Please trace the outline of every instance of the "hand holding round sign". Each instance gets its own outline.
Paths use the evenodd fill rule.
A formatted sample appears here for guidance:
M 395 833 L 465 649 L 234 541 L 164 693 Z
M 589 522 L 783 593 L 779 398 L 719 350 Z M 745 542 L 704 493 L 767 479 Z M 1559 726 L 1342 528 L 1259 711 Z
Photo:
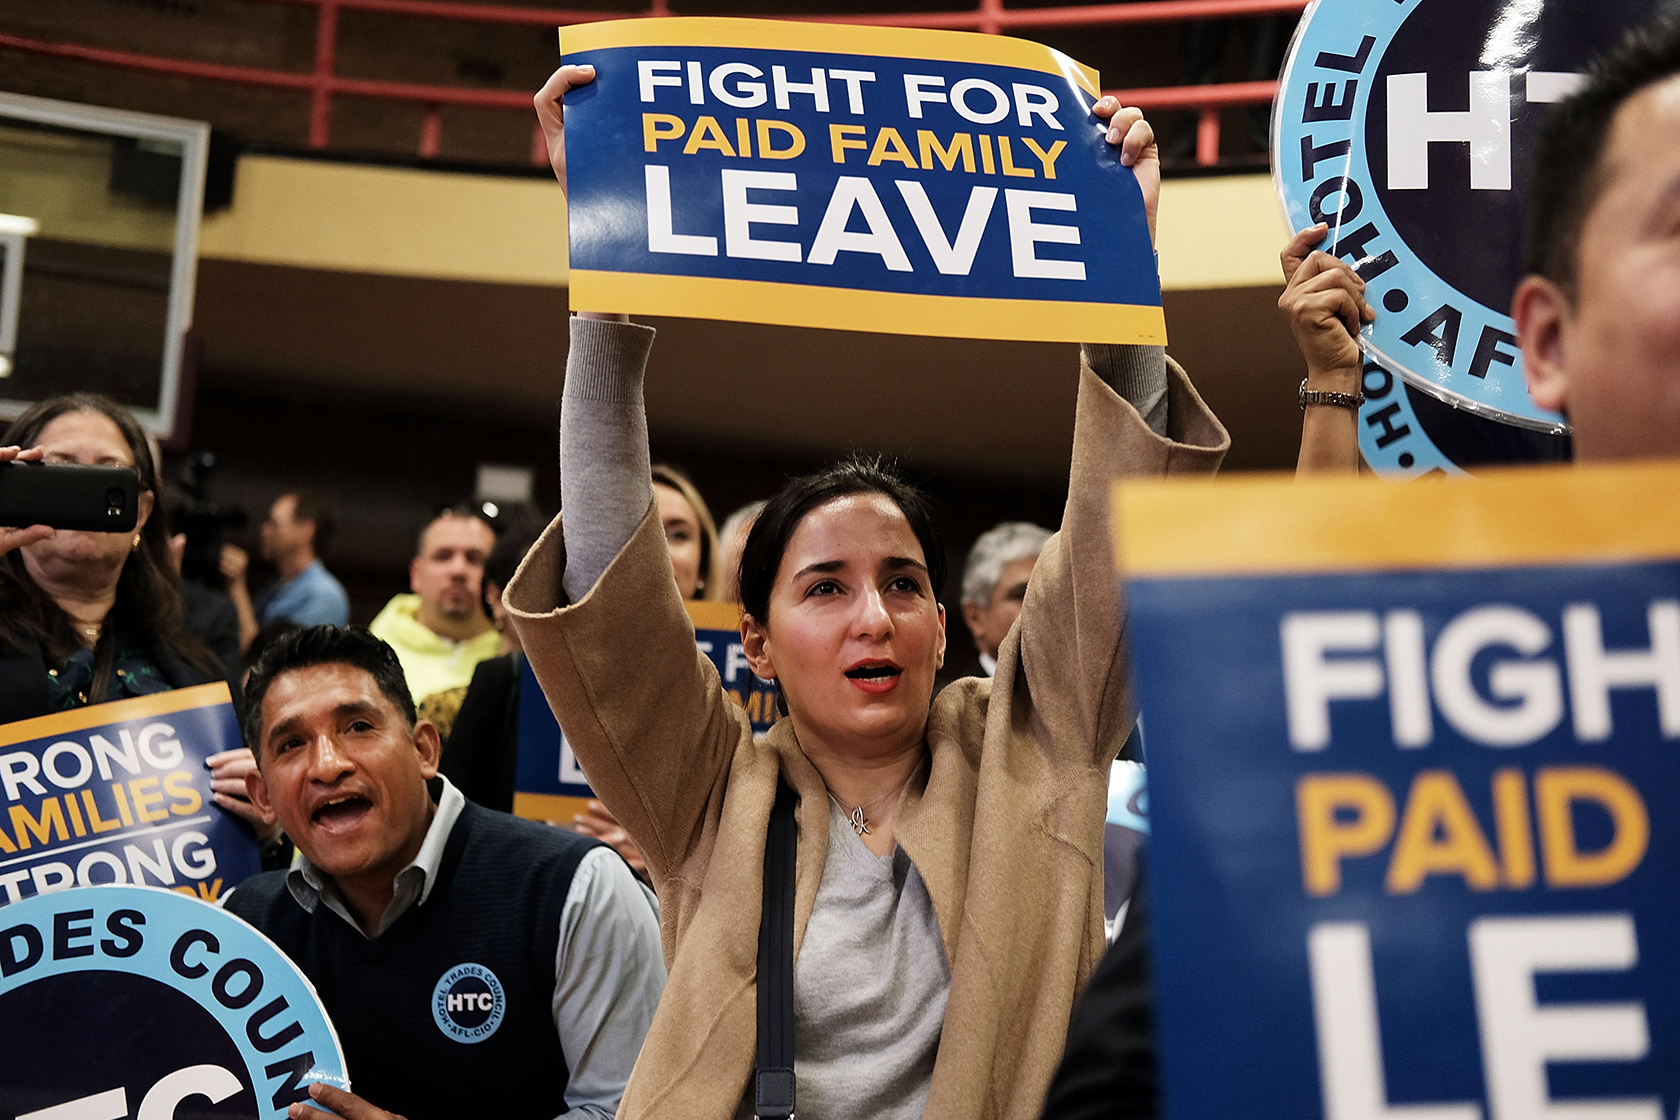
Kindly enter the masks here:
M 1287 286 L 1278 303 L 1290 324 L 1298 347 L 1305 358 L 1310 381 L 1317 375 L 1346 375 L 1348 392 L 1356 391 L 1359 371 L 1363 363 L 1357 339 L 1362 326 L 1376 315 L 1364 299 L 1365 283 L 1348 263 L 1321 250 L 1310 249 L 1321 242 L 1328 229 L 1322 222 L 1297 234 L 1280 256 Z
M 171 891 L 135 886 L 96 886 L 29 897 L 4 908 L 0 929 L 0 1115 L 28 1120 L 170 1120 L 187 1101 L 181 1114 L 268 1120 L 297 1113 L 313 1087 L 349 1085 L 336 1035 L 309 982 L 266 937 L 230 913 Z
M 310 1097 L 321 1106 L 329 1109 L 344 1120 L 405 1120 L 398 1115 L 379 1108 L 352 1093 L 335 1087 L 325 1082 L 318 1082 L 310 1086 Z M 311 1106 L 300 1102 L 291 1105 L 289 1115 L 294 1120 L 306 1120 L 313 1115 L 320 1115 Z
M 1358 332 L 1367 359 L 1359 438 L 1365 458 L 1380 472 L 1410 475 L 1457 469 L 1440 436 L 1458 411 L 1536 433 L 1565 433 L 1565 418 L 1535 406 L 1526 390 L 1509 309 L 1519 275 L 1532 145 L 1546 107 L 1572 91 L 1586 62 L 1658 12 L 1658 0 L 1564 0 L 1540 5 L 1513 0 L 1411 0 L 1379 5 L 1317 0 L 1305 12 L 1283 72 L 1273 116 L 1272 164 L 1275 182 L 1293 231 L 1326 224 L 1321 249 L 1356 270 L 1375 317 Z

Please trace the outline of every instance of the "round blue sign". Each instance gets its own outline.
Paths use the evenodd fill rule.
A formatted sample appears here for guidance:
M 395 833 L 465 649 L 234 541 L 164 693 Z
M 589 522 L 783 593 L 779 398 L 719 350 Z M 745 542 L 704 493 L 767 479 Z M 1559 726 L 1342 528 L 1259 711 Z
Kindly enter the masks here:
M 1532 150 L 1545 109 L 1576 87 L 1586 62 L 1658 12 L 1659 0 L 1404 0 L 1385 4 L 1317 0 L 1307 8 L 1284 68 L 1273 115 L 1272 158 L 1274 181 L 1293 230 L 1327 222 L 1326 250 L 1350 261 L 1368 284 L 1367 297 L 1377 315 L 1360 338 L 1369 360 L 1360 429 L 1362 451 L 1375 469 L 1406 475 L 1457 469 L 1440 433 L 1427 416 L 1437 404 L 1541 434 L 1567 432 L 1564 417 L 1536 407 L 1526 390 L 1509 307 L 1518 280 Z
M 0 909 L 0 1115 L 65 1117 L 196 1116 L 273 1120 L 286 1116 L 290 1103 L 308 1100 L 308 1086 L 318 1080 L 349 1089 L 340 1043 L 311 985 L 284 954 L 261 933 L 226 911 L 166 889 L 129 886 L 93 886 L 31 897 Z

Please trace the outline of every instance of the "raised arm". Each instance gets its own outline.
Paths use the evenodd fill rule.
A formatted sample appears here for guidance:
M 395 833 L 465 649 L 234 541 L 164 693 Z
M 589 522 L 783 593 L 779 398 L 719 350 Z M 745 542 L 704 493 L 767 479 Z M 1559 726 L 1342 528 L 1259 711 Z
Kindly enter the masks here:
M 742 726 L 709 661 L 699 653 L 673 578 L 663 530 L 652 501 L 641 380 L 654 332 L 634 324 L 574 319 L 561 426 L 562 514 L 545 532 L 503 595 L 535 674 L 593 790 L 641 847 L 657 883 L 677 870 L 703 830 L 704 819 L 720 805 L 723 777 Z
M 504 599 L 543 691 L 594 791 L 640 846 L 657 884 L 677 871 L 721 805 L 723 778 L 746 721 L 719 686 L 714 667 L 698 651 L 677 590 L 652 494 L 642 381 L 655 332 L 614 316 L 573 318 L 561 417 L 560 456 L 563 512 L 543 535 L 506 589 Z M 557 177 L 565 183 L 560 99 L 568 88 L 594 77 L 588 68 L 561 67 L 537 99 Z
M 1169 362 L 1160 346 L 1083 346 L 1069 491 L 1060 530 L 1047 544 L 1036 564 L 1017 627 L 1003 645 L 993 689 L 994 711 L 1002 690 L 1008 690 L 1011 720 L 1026 719 L 1038 726 L 1037 741 L 1068 752 L 1071 760 L 1084 765 L 1107 764 L 1118 752 L 1135 718 L 1124 658 L 1123 607 L 1111 549 L 1109 489 L 1115 478 L 1215 471 L 1229 446 L 1229 437 L 1177 365 Z M 1118 108 L 1106 97 L 1095 110 L 1112 121 L 1108 141 L 1121 147 L 1122 162 L 1136 171 L 1153 233 L 1159 190 L 1159 167 L 1154 135 L 1138 110 Z
M 1298 233 L 1280 253 L 1286 288 L 1278 301 L 1306 363 L 1305 390 L 1356 398 L 1361 391 L 1363 360 L 1357 339 L 1361 325 L 1375 317 L 1364 297 L 1365 283 L 1347 262 L 1314 248 L 1324 240 L 1329 228 L 1321 222 Z M 1315 403 L 1303 405 L 1303 422 L 1297 474 L 1358 472 L 1359 460 L 1356 409 L 1344 403 Z
M 579 317 L 572 319 L 560 427 L 561 521 L 566 534 L 567 556 L 562 578 L 563 591 L 572 602 L 584 598 L 631 538 L 653 504 L 650 458 L 642 382 L 655 334 L 654 329 L 634 324 Z

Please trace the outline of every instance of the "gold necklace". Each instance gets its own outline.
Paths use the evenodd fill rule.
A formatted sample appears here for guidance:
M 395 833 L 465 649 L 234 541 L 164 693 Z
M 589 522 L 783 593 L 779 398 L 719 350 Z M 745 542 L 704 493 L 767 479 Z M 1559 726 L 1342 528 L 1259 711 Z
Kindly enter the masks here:
M 889 797 L 902 791 L 909 780 L 908 776 L 898 786 L 864 803 L 855 806 L 848 812 L 837 796 L 831 795 L 845 814 L 850 825 L 859 837 L 871 834 L 866 810 L 873 808 Z

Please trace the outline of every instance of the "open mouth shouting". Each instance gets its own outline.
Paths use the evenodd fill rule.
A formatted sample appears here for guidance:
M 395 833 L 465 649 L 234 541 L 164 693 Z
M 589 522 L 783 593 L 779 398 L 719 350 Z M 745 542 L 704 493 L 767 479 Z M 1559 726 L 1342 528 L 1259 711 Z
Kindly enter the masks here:
M 902 667 L 888 659 L 866 659 L 856 663 L 845 671 L 845 675 L 857 688 L 869 693 L 885 693 L 896 687 L 903 673 Z
M 323 801 L 311 814 L 312 823 L 330 833 L 347 831 L 355 827 L 372 809 L 372 801 L 360 794 L 347 792 Z

